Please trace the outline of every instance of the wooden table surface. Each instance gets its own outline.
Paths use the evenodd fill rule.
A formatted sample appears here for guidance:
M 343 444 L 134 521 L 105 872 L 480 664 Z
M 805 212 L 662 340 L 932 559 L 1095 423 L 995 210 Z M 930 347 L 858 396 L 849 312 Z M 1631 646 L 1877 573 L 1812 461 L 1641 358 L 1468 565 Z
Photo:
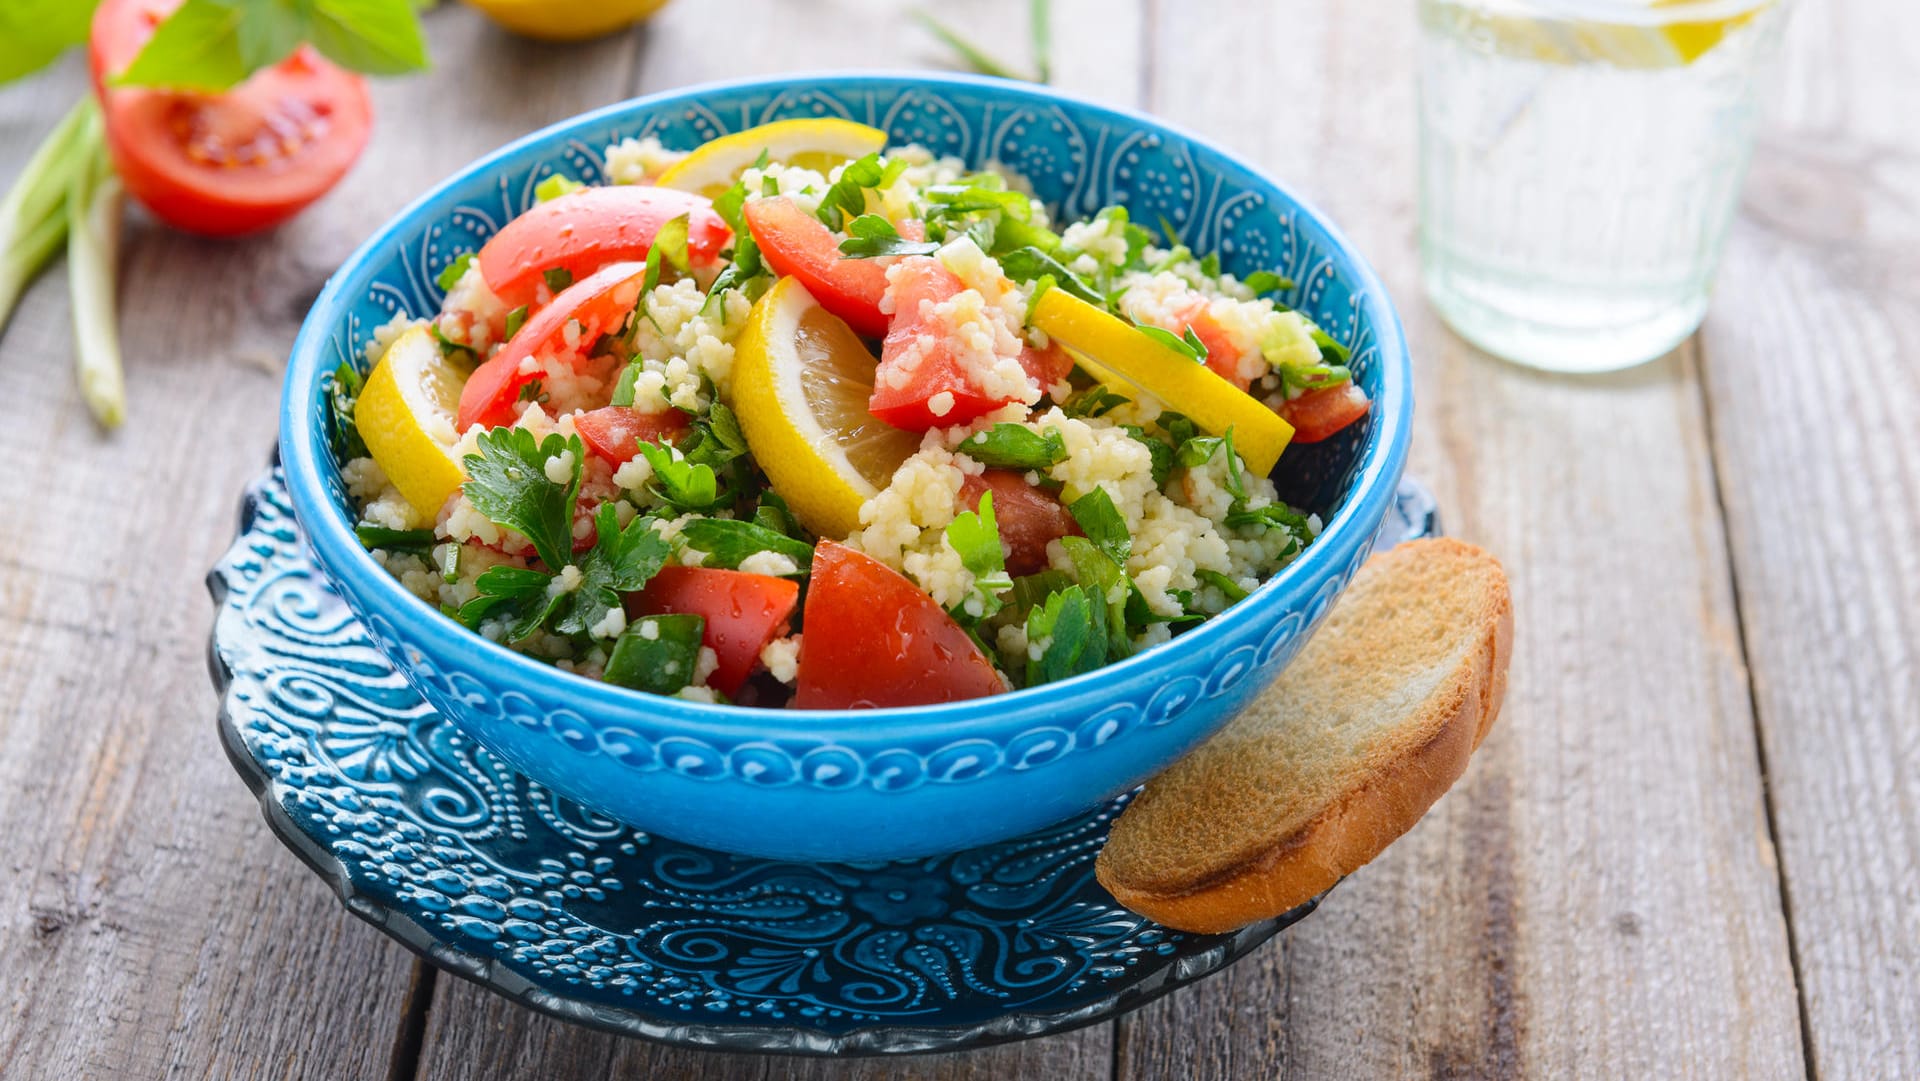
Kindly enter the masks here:
M 988 1051 L 902 1060 L 833 1062 L 690 1053 L 602 1035 L 535 1015 L 427 966 L 355 917 L 271 835 L 218 745 L 204 650 L 211 612 L 201 576 L 230 540 L 237 494 L 270 450 L 283 357 L 325 277 L 376 226 L 433 182 L 509 138 L 603 102 L 711 78 L 821 68 L 927 65 L 938 56 L 895 4 L 874 0 L 680 0 L 642 30 L 577 48 L 514 41 L 455 4 L 427 13 L 436 70 L 378 84 L 374 144 L 342 187 L 285 229 L 235 244 L 188 239 L 132 214 L 120 275 L 130 418 L 111 436 L 94 428 L 71 379 L 68 301 L 58 272 L 31 291 L 0 345 L 0 501 L 7 525 L 0 584 L 0 1075 L 9 1078 L 1161 1077 L 1920 1077 L 1920 253 L 1920 6 L 1895 0 L 1801 4 L 1712 309 L 1702 333 L 1659 362 L 1616 376 L 1560 379 L 1495 362 L 1447 333 L 1422 301 L 1415 262 L 1412 0 L 1057 0 L 1056 84 L 1156 113 L 1220 140 L 1283 178 L 1340 221 L 1397 298 L 1414 348 L 1419 407 L 1411 468 L 1438 492 L 1451 530 L 1505 557 L 1519 614 L 1510 695 L 1503 718 L 1459 786 L 1415 829 L 1304 922 L 1228 971 L 1111 1024 Z M 0 174 L 9 177 L 85 83 L 74 62 L 0 92 Z M 1024 42 L 1022 3 L 942 0 L 942 14 L 982 35 Z

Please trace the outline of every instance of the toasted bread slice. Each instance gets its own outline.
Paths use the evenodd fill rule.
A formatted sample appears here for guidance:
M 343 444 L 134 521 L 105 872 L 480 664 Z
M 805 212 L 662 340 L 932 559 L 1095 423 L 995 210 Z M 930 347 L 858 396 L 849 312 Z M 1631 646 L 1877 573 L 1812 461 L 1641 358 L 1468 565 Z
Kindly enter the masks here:
M 1491 728 L 1504 696 L 1512 633 L 1511 605 L 1504 571 L 1492 555 L 1460 541 L 1442 538 L 1409 542 L 1373 558 L 1363 567 L 1326 621 L 1274 685 L 1210 741 L 1151 781 L 1115 823 L 1097 864 L 1098 880 L 1124 905 L 1171 927 L 1196 932 L 1223 932 L 1280 914 L 1310 899 L 1370 860 L 1408 830 L 1465 770 L 1470 755 Z

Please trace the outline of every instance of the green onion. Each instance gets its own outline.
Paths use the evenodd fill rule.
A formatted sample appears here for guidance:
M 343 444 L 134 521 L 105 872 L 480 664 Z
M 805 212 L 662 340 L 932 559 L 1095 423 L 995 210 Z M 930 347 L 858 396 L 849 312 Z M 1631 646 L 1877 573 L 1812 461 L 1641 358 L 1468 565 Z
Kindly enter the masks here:
M 86 138 L 99 136 L 91 124 L 98 113 L 90 96 L 76 105 L 41 143 L 12 187 L 0 201 L 0 330 L 5 326 L 22 292 L 49 260 L 65 236 L 67 227 L 67 196 L 76 174 L 90 162 Z
M 119 243 L 122 185 L 113 171 L 101 133 L 101 122 L 97 110 L 88 110 L 85 136 L 91 149 L 85 166 L 75 178 L 67 194 L 68 240 L 68 266 L 75 336 L 77 371 L 83 398 L 102 427 L 116 428 L 124 419 L 126 405 L 115 310 L 115 276 Z

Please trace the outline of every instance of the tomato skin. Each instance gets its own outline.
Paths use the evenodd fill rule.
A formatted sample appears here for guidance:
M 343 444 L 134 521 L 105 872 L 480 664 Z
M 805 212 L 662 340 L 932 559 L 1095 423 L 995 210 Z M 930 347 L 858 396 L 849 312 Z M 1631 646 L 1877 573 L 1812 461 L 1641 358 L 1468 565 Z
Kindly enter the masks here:
M 716 651 L 718 666 L 708 679 L 708 685 L 729 696 L 734 695 L 759 663 L 760 652 L 770 641 L 785 634 L 798 598 L 799 586 L 793 580 L 733 570 L 673 565 L 661 568 L 642 591 L 627 596 L 625 607 L 630 616 L 673 613 L 696 614 L 704 617 L 703 645 Z
M 615 263 L 568 287 L 519 328 L 515 336 L 472 373 L 462 391 L 457 425 L 462 432 L 476 422 L 491 427 L 513 424 L 520 389 L 536 377 L 520 372 L 521 361 L 544 351 L 556 353 L 565 350 L 565 330 L 569 321 L 578 321 L 582 329 L 571 352 L 578 358 L 590 349 L 600 334 L 616 331 L 636 304 L 645 269 L 643 263 Z
M 815 550 L 801 636 L 794 707 L 810 709 L 834 709 L 912 706 L 974 698 L 1006 691 L 1005 682 L 973 641 L 936 602 L 899 573 L 867 555 L 831 541 L 822 541 Z
M 895 311 L 884 341 L 868 412 L 889 425 L 911 431 L 965 424 L 1006 404 L 1009 399 L 989 396 L 973 385 L 944 334 L 927 326 L 920 312 L 924 302 L 942 303 L 965 289 L 962 281 L 935 258 L 924 256 L 904 256 L 894 274 Z M 912 374 L 902 385 L 894 386 L 889 374 L 911 358 L 916 358 Z M 944 412 L 936 413 L 929 402 L 942 393 L 951 395 L 951 406 Z M 1038 358 L 1036 364 L 1051 363 Z
M 991 491 L 993 509 L 1009 573 L 1016 576 L 1035 573 L 1048 567 L 1047 545 L 1054 540 L 1081 532 L 1069 511 L 1052 496 L 1028 483 L 1024 474 L 1016 470 L 995 468 L 978 475 L 967 475 L 960 492 L 960 500 L 969 509 L 977 512 L 982 494 Z
M 1370 401 L 1364 391 L 1351 382 L 1340 385 L 1309 391 L 1276 407 L 1276 412 L 1294 426 L 1293 443 L 1314 443 L 1328 439 L 1368 414 Z
M 480 270 L 491 291 L 509 308 L 533 304 L 546 271 L 564 268 L 576 282 L 612 262 L 644 260 L 661 225 L 683 214 L 688 215 L 688 253 L 694 263 L 711 262 L 731 240 L 731 232 L 706 198 L 697 194 L 647 186 L 622 185 L 591 187 L 538 204 L 507 223 L 482 248 L 477 257 Z
M 690 419 L 683 411 L 672 409 L 657 413 L 642 412 L 631 407 L 611 405 L 576 415 L 574 423 L 587 451 L 605 460 L 617 469 L 638 455 L 638 442 L 673 442 L 690 427 Z
M 90 67 L 95 92 L 102 105 L 106 138 L 116 169 L 128 192 L 164 222 L 184 230 L 211 236 L 241 235 L 282 223 L 332 188 L 356 161 L 368 141 L 371 125 L 371 102 L 365 80 L 333 65 L 305 45 L 280 62 L 223 93 L 213 94 L 142 87 L 111 87 L 107 81 L 132 62 L 160 22 L 180 6 L 181 0 L 107 0 L 95 10 L 90 33 Z
M 780 275 L 796 277 L 821 306 L 847 323 L 857 334 L 871 339 L 888 333 L 888 318 L 880 311 L 880 301 L 887 288 L 887 264 L 884 260 L 842 258 L 831 230 L 786 197 L 748 201 L 743 210 L 747 226 L 767 265 Z

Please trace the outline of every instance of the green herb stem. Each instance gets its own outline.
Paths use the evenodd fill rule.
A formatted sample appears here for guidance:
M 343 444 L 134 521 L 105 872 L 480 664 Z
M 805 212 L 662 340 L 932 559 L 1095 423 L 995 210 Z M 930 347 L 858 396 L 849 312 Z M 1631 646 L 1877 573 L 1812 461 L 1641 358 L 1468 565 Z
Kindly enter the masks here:
M 101 426 L 112 430 L 124 420 L 126 405 L 115 306 L 115 282 L 120 233 L 122 186 L 112 169 L 101 134 L 101 124 L 97 111 L 90 110 L 87 117 L 88 163 L 75 177 L 67 195 L 69 283 L 75 335 L 77 374 L 83 398 Z
M 58 248 L 67 228 L 67 198 L 77 173 L 90 162 L 89 123 L 98 112 L 90 95 L 74 106 L 42 142 L 5 196 L 0 198 L 0 331 L 5 327 L 20 296 Z

